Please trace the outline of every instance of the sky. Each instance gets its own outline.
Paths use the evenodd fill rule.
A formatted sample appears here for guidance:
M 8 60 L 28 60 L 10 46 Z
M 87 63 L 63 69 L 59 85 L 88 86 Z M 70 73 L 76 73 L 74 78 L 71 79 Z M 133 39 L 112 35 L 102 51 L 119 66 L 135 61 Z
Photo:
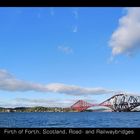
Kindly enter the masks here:
M 81 99 L 93 103 L 99 103 L 116 94 L 121 93 L 135 94 L 140 95 L 140 90 L 139 86 L 140 80 L 139 74 L 140 64 L 140 16 L 140 8 L 106 7 L 92 7 L 88 8 L 84 7 L 33 7 L 23 8 L 25 7 L 1 7 L 0 10 L 0 106 L 4 107 L 27 106 L 49 106 L 68 107 L 75 103 L 76 101 Z

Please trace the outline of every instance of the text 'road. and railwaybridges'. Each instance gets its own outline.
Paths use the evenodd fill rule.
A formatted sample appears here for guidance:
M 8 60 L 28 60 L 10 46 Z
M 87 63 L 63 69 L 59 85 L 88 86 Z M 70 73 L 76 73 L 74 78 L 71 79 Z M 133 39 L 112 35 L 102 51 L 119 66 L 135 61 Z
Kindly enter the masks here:
M 80 100 L 76 102 L 76 103 L 71 106 L 71 109 L 75 110 L 79 112 L 85 111 L 86 110 L 91 107 L 96 106 L 102 106 L 109 107 L 112 111 L 119 112 L 126 112 L 130 111 L 135 108 L 139 106 L 140 106 L 140 96 L 135 95 L 123 94 L 119 94 L 115 95 L 110 98 L 99 104 L 92 104 L 87 102 L 83 100 Z

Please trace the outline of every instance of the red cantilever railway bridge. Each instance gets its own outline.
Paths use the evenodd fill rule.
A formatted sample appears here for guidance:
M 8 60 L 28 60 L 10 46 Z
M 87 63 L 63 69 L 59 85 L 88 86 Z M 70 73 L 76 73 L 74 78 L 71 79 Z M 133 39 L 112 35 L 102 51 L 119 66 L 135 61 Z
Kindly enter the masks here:
M 93 106 L 105 106 L 110 108 L 111 109 L 113 110 L 111 111 L 122 112 L 131 111 L 133 109 L 138 106 L 140 106 L 140 96 L 133 95 L 123 94 L 118 94 L 116 95 L 115 95 L 110 98 L 99 104 L 92 104 L 87 102 L 83 100 L 80 100 L 76 102 L 76 103 L 71 106 L 72 109 L 80 112 L 84 111 L 89 108 Z

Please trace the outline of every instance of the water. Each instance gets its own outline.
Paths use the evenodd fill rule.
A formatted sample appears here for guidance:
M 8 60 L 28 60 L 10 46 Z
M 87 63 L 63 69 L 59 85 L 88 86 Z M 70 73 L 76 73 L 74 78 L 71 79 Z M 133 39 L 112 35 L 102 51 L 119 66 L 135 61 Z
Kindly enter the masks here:
M 74 112 L 59 113 L 53 112 L 45 112 L 41 113 L 0 113 L 0 127 L 17 128 L 51 128 L 55 127 L 60 128 L 65 128 L 69 127 L 74 128 L 103 128 L 114 128 L 112 127 L 119 128 L 123 128 L 121 127 L 130 128 L 140 128 L 140 112 L 80 112 L 82 113 Z

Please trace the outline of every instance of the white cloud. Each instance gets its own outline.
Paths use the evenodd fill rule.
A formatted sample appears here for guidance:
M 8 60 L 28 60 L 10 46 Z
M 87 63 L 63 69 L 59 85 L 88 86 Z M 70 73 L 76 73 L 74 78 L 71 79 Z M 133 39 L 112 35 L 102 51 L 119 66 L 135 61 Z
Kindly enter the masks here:
M 120 54 L 124 54 L 129 55 L 133 54 L 136 49 L 139 48 L 140 48 L 140 8 L 126 8 L 127 14 L 119 19 L 119 26 L 113 33 L 109 42 L 109 44 L 112 49 L 112 55 L 113 57 Z
M 0 107 L 22 107 L 22 106 L 26 107 L 37 106 L 56 107 L 69 107 L 76 103 L 79 99 L 53 99 L 55 98 L 51 99 L 50 98 L 46 99 L 40 98 L 37 99 L 33 98 L 35 99 L 25 98 L 15 98 L 13 99 L 4 101 L 0 100 Z M 95 100 L 83 98 L 82 100 L 83 100 L 89 103 L 94 104 L 98 102 Z
M 68 54 L 73 53 L 73 49 L 71 47 L 65 46 L 58 46 L 58 50 L 66 54 Z
M 74 26 L 73 31 L 75 33 L 79 32 L 78 31 L 78 26 Z
M 69 107 L 77 101 L 78 100 L 70 99 L 65 100 L 59 99 L 43 99 L 39 98 L 41 99 L 36 99 L 22 98 L 17 98 L 13 100 L 13 102 L 16 106 L 17 103 L 18 105 L 21 104 L 25 106 L 40 106 L 55 107 Z
M 70 95 L 88 95 L 101 94 L 114 93 L 114 91 L 105 89 L 103 88 L 86 88 L 73 85 L 67 85 L 59 83 L 55 83 L 47 85 L 47 89 L 50 91 L 61 93 L 64 93 Z
M 75 8 L 73 11 L 73 12 L 74 17 L 77 21 L 79 16 L 78 9 L 79 8 Z M 78 31 L 78 27 L 75 23 L 75 27 L 74 25 L 72 32 L 74 33 L 77 33 Z
M 73 11 L 74 18 L 77 19 L 78 19 L 79 15 L 78 10 L 76 7 Z
M 21 80 L 20 80 L 16 78 L 11 74 L 5 70 L 0 70 L 0 88 L 1 90 L 12 91 L 28 91 L 32 90 L 37 91 L 46 91 L 46 87 L 45 89 L 44 85 L 40 84 L 36 84 L 34 83 L 28 82 Z
M 20 80 L 16 78 L 8 72 L 5 70 L 0 70 L 0 90 L 13 91 L 19 91 L 23 92 L 28 91 L 32 91 L 48 93 L 48 92 L 57 93 L 62 93 L 68 95 L 86 96 L 89 95 L 107 94 L 111 93 L 115 94 L 116 93 L 121 91 L 119 91 L 109 90 L 104 88 L 98 87 L 100 88 L 88 88 L 72 85 L 68 85 L 60 83 L 54 83 L 46 85 L 41 84 L 37 83 L 33 83 L 26 81 Z

